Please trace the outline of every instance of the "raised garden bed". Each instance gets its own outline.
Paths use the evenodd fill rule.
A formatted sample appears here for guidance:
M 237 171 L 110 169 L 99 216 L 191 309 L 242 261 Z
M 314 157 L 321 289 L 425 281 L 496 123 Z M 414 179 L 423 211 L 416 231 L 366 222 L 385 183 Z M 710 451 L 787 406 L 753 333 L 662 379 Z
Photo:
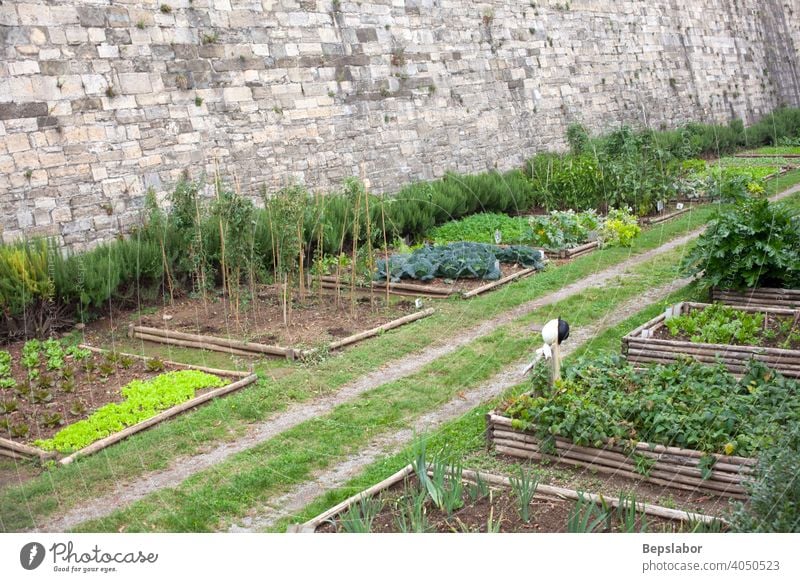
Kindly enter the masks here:
M 198 298 L 184 298 L 154 314 L 141 316 L 129 324 L 127 335 L 134 339 L 192 348 L 209 350 L 244 356 L 275 356 L 293 359 L 308 357 L 321 348 L 331 350 L 339 349 L 433 314 L 433 309 L 417 310 L 411 301 L 391 300 L 387 303 L 378 292 L 371 297 L 343 297 L 338 301 L 332 301 L 328 294 L 319 294 L 308 288 L 304 299 L 292 305 L 289 325 L 284 325 L 284 313 L 279 302 L 269 296 L 254 300 L 247 309 L 238 311 L 224 299 L 205 302 Z
M 532 390 L 504 402 L 486 416 L 488 442 L 497 452 L 532 460 L 554 461 L 607 474 L 640 479 L 661 486 L 738 498 L 746 495 L 745 481 L 756 477 L 757 458 L 763 453 L 769 456 L 787 430 L 800 423 L 800 403 L 796 398 L 800 383 L 775 373 L 758 361 L 748 362 L 741 379 L 720 364 L 708 365 L 690 360 L 640 368 L 616 354 L 588 360 L 580 360 L 567 366 L 558 381 L 551 382 L 546 364 L 533 368 Z
M 786 309 L 795 310 L 800 309 L 800 290 L 796 289 L 757 288 L 740 291 L 716 288 L 711 289 L 712 301 L 734 306 L 747 307 L 759 309 L 765 308 L 770 309 Z
M 638 442 L 631 451 L 607 441 L 602 448 L 579 446 L 568 439 L 555 437 L 544 443 L 536 432 L 514 428 L 512 420 L 493 411 L 487 414 L 487 439 L 496 452 L 530 460 L 550 460 L 574 466 L 586 467 L 601 473 L 636 479 L 642 479 L 655 484 L 690 491 L 698 490 L 718 495 L 741 499 L 747 497 L 742 483 L 751 474 L 756 463 L 755 459 L 723 455 L 712 455 L 715 461 L 704 479 L 700 464 L 705 455 L 700 451 Z M 646 473 L 641 469 L 644 463 L 647 467 Z
M 3 376 L 3 386 L 0 390 L 1 422 L 0 455 L 15 458 L 49 458 L 61 456 L 60 462 L 65 465 L 78 457 L 92 453 L 213 398 L 227 394 L 255 381 L 256 376 L 249 373 L 198 367 L 130 354 L 108 352 L 87 346 L 65 347 L 59 340 L 37 343 L 30 342 L 10 345 L 7 371 Z M 102 420 L 95 414 L 102 409 Z M 236 381 L 223 381 L 227 377 Z
M 756 336 L 761 345 L 738 345 L 695 341 L 683 331 L 674 337 L 668 327 L 668 318 L 688 315 L 696 311 L 712 308 L 710 304 L 688 302 L 678 304 L 660 315 L 632 331 L 622 339 L 622 351 L 629 361 L 636 363 L 670 363 L 684 357 L 690 357 L 705 363 L 723 362 L 732 373 L 743 373 L 749 359 L 757 359 L 785 376 L 800 378 L 800 348 L 797 344 L 798 320 L 800 312 L 791 310 L 748 307 L 730 307 L 737 312 L 747 314 L 759 314 L 763 319 L 764 330 Z M 693 338 L 701 337 L 702 329 Z M 787 347 L 775 347 L 789 343 Z M 789 331 L 782 331 L 787 326 Z
M 388 293 L 392 295 L 410 297 L 420 297 L 434 299 L 443 299 L 455 296 L 465 298 L 473 297 L 488 292 L 513 281 L 520 280 L 536 273 L 536 269 L 522 267 L 518 265 L 501 265 L 502 277 L 495 281 L 489 281 L 465 278 L 452 280 L 438 278 L 428 282 L 407 283 L 403 282 L 372 282 L 369 286 L 363 285 L 356 285 L 355 290 L 362 295 L 367 293 L 377 295 Z M 319 284 L 323 290 L 345 293 L 349 293 L 351 287 L 348 281 L 341 282 L 336 276 L 324 275 L 312 281 L 312 286 Z
M 520 491 L 509 477 L 468 470 L 449 472 L 447 485 L 452 489 L 455 475 L 463 490 L 456 507 L 450 513 L 434 504 L 431 498 L 426 496 L 413 466 L 409 465 L 383 481 L 351 497 L 303 524 L 291 525 L 288 531 L 304 533 L 328 533 L 363 529 L 368 521 L 368 531 L 394 533 L 406 531 L 453 532 L 511 532 L 524 533 L 578 531 L 682 531 L 694 524 L 721 524 L 713 517 L 638 502 L 628 499 L 603 496 L 542 484 L 535 484 L 529 501 L 527 520 L 522 516 Z M 427 479 L 435 479 L 436 469 L 428 468 Z M 620 518 L 624 513 L 629 516 L 627 529 Z M 418 510 L 412 518 L 416 501 Z M 589 516 L 593 519 L 580 519 Z

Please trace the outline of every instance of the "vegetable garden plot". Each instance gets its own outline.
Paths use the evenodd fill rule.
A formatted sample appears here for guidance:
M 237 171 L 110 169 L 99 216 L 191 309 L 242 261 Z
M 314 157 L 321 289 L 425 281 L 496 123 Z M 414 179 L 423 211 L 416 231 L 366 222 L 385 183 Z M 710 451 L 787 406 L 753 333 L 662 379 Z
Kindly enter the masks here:
M 726 306 L 696 303 L 680 303 L 626 335 L 622 340 L 622 351 L 629 361 L 640 363 L 668 363 L 687 357 L 706 363 L 722 362 L 733 373 L 743 373 L 750 359 L 759 360 L 785 376 L 800 378 L 800 311 L 777 309 Z
M 800 289 L 756 288 L 743 291 L 715 288 L 711 290 L 712 301 L 734 306 L 762 309 L 785 309 L 796 310 L 800 309 Z
M 374 486 L 350 498 L 303 524 L 290 527 L 290 531 L 312 533 L 353 532 L 420 533 L 424 532 L 457 533 L 498 532 L 536 533 L 553 532 L 663 532 L 686 531 L 700 527 L 720 528 L 722 523 L 712 517 L 638 502 L 631 497 L 612 498 L 538 483 L 538 479 L 528 472 L 512 478 L 431 463 L 421 480 L 417 470 L 410 465 Z
M 129 326 L 128 335 L 135 339 L 246 356 L 278 356 L 293 359 L 307 356 L 319 348 L 336 349 L 431 315 L 432 309 L 418 311 L 412 302 L 392 298 L 388 303 L 378 292 L 371 297 L 340 296 L 337 300 L 308 288 L 304 298 L 287 299 L 285 309 L 275 293 L 265 293 L 253 300 L 246 309 L 237 309 L 223 297 L 211 302 L 205 302 L 198 298 L 183 298 L 153 314 L 139 317 Z
M 255 381 L 255 376 L 235 371 L 202 369 L 151 358 L 92 349 L 85 346 L 67 346 L 59 340 L 52 339 L 44 342 L 34 340 L 12 345 L 8 351 L 1 352 L 0 427 L 4 437 L 0 441 L 0 453 L 13 457 L 44 457 L 73 453 L 60 462 L 70 462 L 74 457 L 93 452 L 189 408 Z M 221 378 L 225 376 L 241 379 L 231 384 Z
M 636 217 L 627 209 L 611 209 L 606 216 L 600 216 L 593 210 L 577 212 L 571 210 L 537 214 L 511 216 L 490 213 L 476 214 L 463 219 L 446 223 L 432 230 L 427 236 L 438 245 L 469 242 L 489 244 L 526 245 L 543 250 L 547 256 L 555 258 L 570 258 L 598 248 L 603 244 L 629 246 L 640 231 Z
M 745 490 L 742 483 L 753 470 L 757 460 L 720 455 L 714 456 L 713 468 L 707 469 L 707 477 L 703 477 L 704 470 L 699 463 L 704 456 L 700 451 L 655 445 L 643 442 L 636 443 L 634 452 L 608 441 L 601 447 L 580 447 L 568 439 L 554 437 L 542 438 L 539 431 L 526 431 L 514 428 L 513 420 L 491 411 L 487 416 L 487 437 L 496 452 L 520 458 L 539 461 L 546 459 L 574 466 L 588 467 L 597 472 L 635 479 L 643 479 L 652 483 L 690 491 L 701 490 L 712 494 L 740 498 L 745 498 Z
M 618 356 L 583 361 L 567 368 L 562 378 L 552 386 L 545 367 L 535 369 L 532 391 L 506 402 L 487 416 L 488 439 L 497 452 L 534 460 L 555 460 L 572 466 L 589 467 L 598 472 L 646 480 L 652 483 L 690 491 L 702 491 L 722 496 L 741 497 L 747 494 L 743 483 L 754 476 L 759 453 L 775 447 L 786 430 L 800 423 L 800 404 L 797 398 L 798 382 L 775 373 L 759 362 L 748 362 L 743 378 L 737 378 L 721 364 L 710 366 L 688 360 L 640 369 Z
M 459 294 L 466 299 L 496 288 L 505 284 L 531 275 L 546 266 L 542 251 L 524 246 L 511 246 L 507 247 L 478 243 L 453 243 L 439 246 L 425 246 L 408 253 L 397 253 L 377 258 L 374 279 L 369 285 L 354 285 L 334 276 L 321 276 L 316 280 L 323 289 L 340 291 L 351 291 L 435 298 L 444 298 Z

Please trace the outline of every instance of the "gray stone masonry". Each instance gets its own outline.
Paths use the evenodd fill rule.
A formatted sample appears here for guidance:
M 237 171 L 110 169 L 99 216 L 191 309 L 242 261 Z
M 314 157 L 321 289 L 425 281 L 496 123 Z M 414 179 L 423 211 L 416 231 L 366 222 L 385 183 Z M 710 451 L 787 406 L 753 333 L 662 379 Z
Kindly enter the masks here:
M 392 192 L 408 181 L 440 177 L 448 170 L 471 172 L 515 167 L 537 151 L 563 148 L 566 125 L 580 121 L 595 133 L 627 122 L 661 129 L 690 120 L 724 122 L 735 116 L 751 123 L 781 104 L 800 106 L 800 80 L 796 64 L 800 39 L 800 0 L 608 0 L 526 1 L 378 0 L 373 2 L 289 0 L 1 0 L 0 11 L 0 223 L 3 242 L 33 235 L 57 236 L 70 248 L 82 250 L 137 223 L 145 192 L 150 186 L 162 194 L 186 172 L 194 180 L 218 172 L 237 179 L 249 196 L 299 180 L 314 189 L 333 190 L 349 175 L 360 176 L 374 192 Z

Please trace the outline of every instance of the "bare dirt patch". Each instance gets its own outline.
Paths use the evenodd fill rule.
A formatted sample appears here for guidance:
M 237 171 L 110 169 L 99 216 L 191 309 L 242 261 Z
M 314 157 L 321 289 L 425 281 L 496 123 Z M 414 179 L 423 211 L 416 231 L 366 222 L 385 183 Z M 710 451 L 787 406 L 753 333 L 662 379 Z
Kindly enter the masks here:
M 308 289 L 305 299 L 294 300 L 287 312 L 288 324 L 284 324 L 284 310 L 276 292 L 265 291 L 238 309 L 227 297 L 215 295 L 205 301 L 201 298 L 183 297 L 146 315 L 129 314 L 127 318 L 118 318 L 117 325 L 133 324 L 181 332 L 222 337 L 288 347 L 312 347 L 368 330 L 413 312 L 415 308 L 413 301 L 391 298 L 388 303 L 377 291 L 372 297 L 323 294 Z

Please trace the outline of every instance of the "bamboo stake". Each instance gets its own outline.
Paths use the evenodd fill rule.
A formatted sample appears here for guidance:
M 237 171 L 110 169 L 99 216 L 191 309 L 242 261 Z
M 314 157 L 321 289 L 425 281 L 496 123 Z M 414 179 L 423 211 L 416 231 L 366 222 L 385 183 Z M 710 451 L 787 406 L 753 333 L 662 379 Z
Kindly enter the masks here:
M 76 459 L 94 453 L 120 441 L 134 434 L 208 401 L 214 398 L 228 394 L 252 383 L 258 378 L 253 374 L 243 379 L 223 387 L 216 389 L 178 405 L 170 408 L 150 418 L 126 428 L 121 431 L 85 447 L 60 460 L 59 464 L 66 465 L 71 463 Z

